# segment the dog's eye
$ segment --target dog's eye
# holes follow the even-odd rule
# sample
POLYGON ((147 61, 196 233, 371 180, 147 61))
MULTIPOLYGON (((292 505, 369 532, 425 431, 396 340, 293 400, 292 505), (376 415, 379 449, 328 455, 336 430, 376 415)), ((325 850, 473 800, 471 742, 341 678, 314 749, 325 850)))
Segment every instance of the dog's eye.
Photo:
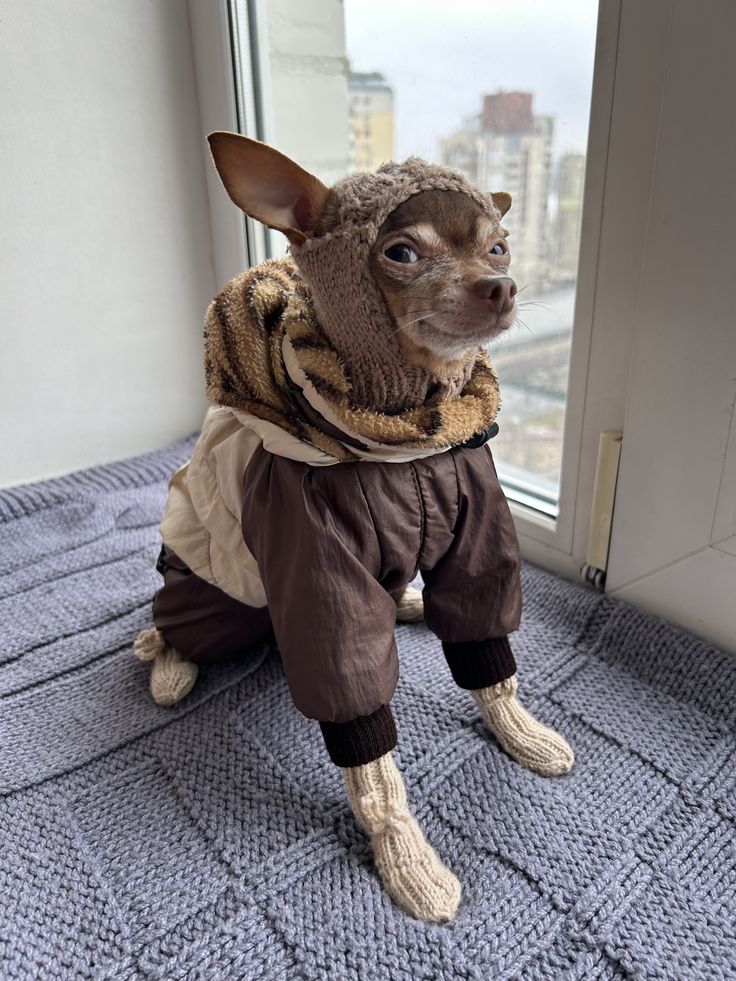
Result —
POLYGON ((391 260, 400 263, 414 263, 418 261, 418 256, 414 250, 407 245, 401 244, 396 244, 385 250, 384 255, 391 260))
POLYGON ((496 255, 504 255, 507 251, 505 246, 501 243, 497 243, 490 249, 490 253, 496 255))

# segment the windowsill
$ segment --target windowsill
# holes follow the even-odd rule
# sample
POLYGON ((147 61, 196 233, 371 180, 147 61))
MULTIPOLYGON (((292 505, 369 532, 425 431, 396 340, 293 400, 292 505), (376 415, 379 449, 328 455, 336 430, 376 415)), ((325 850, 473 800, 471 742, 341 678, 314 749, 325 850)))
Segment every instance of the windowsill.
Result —
POLYGON ((523 470, 496 460, 496 465, 500 483, 508 499, 528 511, 548 519, 552 519, 552 527, 559 513, 558 498, 558 488, 556 484, 542 478, 537 478, 523 470))

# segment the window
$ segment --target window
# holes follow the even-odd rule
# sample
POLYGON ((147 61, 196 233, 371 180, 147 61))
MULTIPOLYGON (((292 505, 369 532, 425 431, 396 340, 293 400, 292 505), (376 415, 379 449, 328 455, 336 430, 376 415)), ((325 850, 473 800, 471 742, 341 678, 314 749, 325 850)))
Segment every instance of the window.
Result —
MULTIPOLYGON (((579 159, 584 136, 535 91, 539 115, 557 116, 546 158, 556 175, 549 200, 524 201, 524 167, 518 159, 513 188, 500 144, 486 149, 485 163, 516 197, 516 214, 545 210, 556 217, 557 241, 567 238, 562 226, 580 224, 578 186, 585 181, 579 260, 573 248, 559 248, 555 261, 574 276, 575 306, 566 391, 563 451, 556 506, 545 506, 535 474, 527 490, 505 483, 524 557, 562 575, 577 578, 587 558, 600 434, 624 431, 606 588, 725 646, 733 647, 734 546, 724 503, 733 484, 733 332, 729 289, 709 290, 714 270, 728 263, 729 215, 722 192, 733 169, 731 131, 719 124, 724 112, 702 113, 705 98, 725 107, 730 89, 721 84, 735 14, 729 5, 706 19, 693 4, 641 4, 631 0, 599 0, 590 114, 586 160, 579 159), (672 293, 683 243, 694 235, 708 255, 692 269, 707 280, 705 289, 672 293), (696 210, 681 208, 682 175, 694 172, 714 175, 700 190, 696 210), (682 414, 681 385, 671 383, 676 369, 697 392, 682 414), (694 52, 720 55, 699 58, 699 73, 689 72, 694 52)), ((446 63, 470 78, 483 78, 487 67, 469 57, 467 18, 481 7, 483 28, 504 9, 490 0, 457 3, 440 55, 435 49, 403 89, 388 62, 361 64, 350 47, 354 1, 325 0, 297 8, 320 16, 319 26, 296 14, 293 0, 219 0, 214 18, 207 7, 190 4, 203 129, 237 129, 274 143, 331 182, 350 167, 346 51, 353 57, 352 70, 376 77, 374 87, 393 88, 396 155, 402 154, 402 121, 411 110, 422 133, 436 119, 442 121, 442 148, 458 127, 468 131, 452 143, 460 167, 478 166, 480 150, 478 111, 461 102, 462 84, 446 75, 446 63), (234 75, 241 85, 239 112, 233 104, 234 75), (230 36, 239 67, 231 74, 230 36), (413 87, 422 98, 406 101, 413 87), (249 26, 247 11, 258 14, 249 26)), ((251 263, 266 257, 266 244, 230 205, 208 160, 214 259, 218 281, 224 283, 244 267, 246 238, 251 263)), ((556 81, 557 89, 587 100, 572 54, 593 58, 591 11, 565 0, 531 6, 520 0, 510 8, 535 18, 552 6, 557 20, 554 36, 571 65, 556 81)), ((372 50, 390 54, 396 45, 427 47, 426 8, 409 1, 389 14, 378 2, 358 6, 372 50), (413 19, 411 45, 396 23, 405 8, 413 19)), ((522 51, 509 25, 504 33, 495 19, 492 51, 522 51)), ((510 76, 506 91, 525 91, 526 80, 510 76)), ((430 157, 435 150, 425 144, 411 149, 430 157)), ((500 416, 503 427, 510 412, 508 396, 500 416)), ((556 362, 550 357, 541 367, 551 373, 556 362)))
MULTIPOLYGON (((410 0, 400 6, 386 0, 366 4, 356 0, 329 0, 307 8, 297 0, 272 0, 267 4, 246 5, 260 12, 264 22, 237 33, 248 39, 262 105, 257 135, 275 145, 329 183, 351 170, 377 167, 383 160, 416 154, 460 170, 485 191, 507 190, 515 201, 504 223, 511 233, 512 273, 520 290, 518 325, 491 345, 490 353, 501 382, 503 405, 493 449, 501 479, 511 499, 551 517, 557 514, 579 247, 584 176, 598 7, 587 0, 560 0, 548 6, 529 0, 502 5, 476 0, 446 6, 410 0), (564 37, 564 43, 550 44, 551 36, 564 37)), ((281 254, 285 247, 279 236, 267 236, 267 254, 281 254)), ((246 3, 234 2, 236 21, 244 22, 246 3)))

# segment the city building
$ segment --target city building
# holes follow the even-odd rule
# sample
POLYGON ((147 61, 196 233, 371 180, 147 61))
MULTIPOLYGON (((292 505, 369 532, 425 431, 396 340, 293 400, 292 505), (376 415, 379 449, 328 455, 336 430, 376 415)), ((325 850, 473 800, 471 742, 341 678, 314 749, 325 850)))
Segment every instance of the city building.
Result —
POLYGON ((575 281, 577 270, 585 168, 585 155, 577 153, 567 153, 562 155, 558 162, 556 182, 557 207, 552 246, 554 262, 552 276, 556 281, 569 282, 575 281))
POLYGON ((440 143, 440 158, 442 162, 461 171, 484 191, 508 191, 514 203, 503 225, 509 229, 514 275, 520 286, 544 284, 550 277, 552 266, 548 245, 548 207, 551 189, 553 118, 533 113, 533 94, 525 92, 498 92, 483 96, 481 113, 465 121, 461 129, 440 143))
POLYGON ((353 170, 373 170, 383 162, 393 159, 394 153, 394 92, 384 76, 379 72, 363 73, 350 71, 348 78, 350 158, 353 170))

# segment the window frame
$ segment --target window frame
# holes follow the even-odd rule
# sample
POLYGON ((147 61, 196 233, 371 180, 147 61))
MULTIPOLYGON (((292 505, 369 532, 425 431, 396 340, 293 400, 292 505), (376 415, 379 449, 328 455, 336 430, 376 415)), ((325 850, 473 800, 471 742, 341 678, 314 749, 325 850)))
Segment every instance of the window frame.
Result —
MULTIPOLYGON (((571 578, 577 578, 584 563, 599 434, 604 428, 615 428, 614 424, 590 424, 602 414, 595 387, 590 385, 590 360, 596 308, 596 289, 599 271, 604 202, 610 141, 622 0, 600 0, 591 100, 573 324, 563 438, 557 516, 553 517, 508 496, 524 558, 571 578)), ((623 401, 618 408, 623 413, 623 401)))

